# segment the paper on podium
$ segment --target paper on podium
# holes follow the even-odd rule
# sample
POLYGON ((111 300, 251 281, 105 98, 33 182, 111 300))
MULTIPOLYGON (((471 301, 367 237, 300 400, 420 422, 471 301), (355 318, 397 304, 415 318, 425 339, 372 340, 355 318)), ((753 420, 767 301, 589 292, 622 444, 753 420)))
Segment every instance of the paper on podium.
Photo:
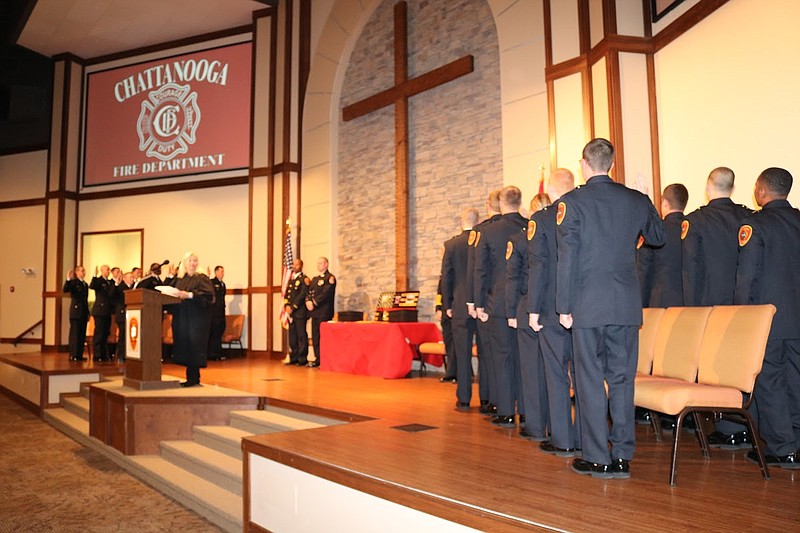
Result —
POLYGON ((164 285, 166 286, 156 286, 155 289, 166 295, 175 297, 179 297, 181 291, 175 287, 164 285))

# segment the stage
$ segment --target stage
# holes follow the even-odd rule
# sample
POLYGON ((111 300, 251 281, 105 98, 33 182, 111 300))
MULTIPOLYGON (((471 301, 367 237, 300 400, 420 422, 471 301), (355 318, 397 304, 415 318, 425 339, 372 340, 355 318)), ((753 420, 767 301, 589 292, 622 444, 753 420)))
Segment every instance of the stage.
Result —
MULTIPOLYGON (((267 404, 297 406, 312 413, 333 414, 350 423, 304 431, 285 432, 248 438, 249 446, 260 455, 329 480, 478 530, 504 531, 545 530, 551 531, 648 530, 679 531, 791 531, 800 526, 800 508, 797 503, 800 473, 770 467, 771 481, 762 480, 758 466, 745 461, 745 451, 712 450, 711 461, 703 460, 692 433, 683 433, 676 488, 668 484, 671 439, 657 445, 649 427, 637 426, 637 449, 629 480, 598 480, 571 473, 570 460, 540 453, 536 444, 518 437, 515 429, 495 428, 474 408, 468 413, 454 411, 455 385, 439 383, 437 375, 396 380, 336 373, 284 365, 273 359, 250 357, 209 363, 200 378, 204 386, 219 386, 253 393, 264 398, 267 404), (409 433, 395 428, 413 423, 432 428, 409 433)), ((34 354, 0 355, 0 363, 19 362, 78 373, 104 373, 118 365, 66 362, 67 355, 34 354)), ((182 378, 184 368, 166 364, 163 373, 182 378)), ((311 512, 312 502, 300 505, 298 513, 311 512)), ((259 494, 246 495, 256 501, 259 494)))

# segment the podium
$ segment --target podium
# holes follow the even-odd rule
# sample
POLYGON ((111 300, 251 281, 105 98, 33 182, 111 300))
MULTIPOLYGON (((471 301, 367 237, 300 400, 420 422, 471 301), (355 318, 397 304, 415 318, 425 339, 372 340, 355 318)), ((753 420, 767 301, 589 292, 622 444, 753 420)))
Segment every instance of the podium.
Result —
POLYGON ((161 381, 162 334, 163 306, 181 302, 179 298, 166 295, 154 290, 146 289, 125 290, 126 316, 126 356, 125 375, 123 381, 124 386, 140 390, 155 390, 179 387, 179 380, 161 381))

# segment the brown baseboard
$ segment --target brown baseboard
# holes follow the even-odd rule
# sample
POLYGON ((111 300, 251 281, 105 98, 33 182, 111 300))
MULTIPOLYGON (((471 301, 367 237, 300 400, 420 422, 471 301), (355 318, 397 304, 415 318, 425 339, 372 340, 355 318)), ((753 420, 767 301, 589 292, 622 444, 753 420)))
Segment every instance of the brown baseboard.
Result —
MULTIPOLYGON (((42 339, 31 338, 22 339, 16 340, 16 344, 25 344, 38 345, 43 343, 42 339)), ((0 343, 5 344, 14 344, 14 338, 0 338, 0 343)))

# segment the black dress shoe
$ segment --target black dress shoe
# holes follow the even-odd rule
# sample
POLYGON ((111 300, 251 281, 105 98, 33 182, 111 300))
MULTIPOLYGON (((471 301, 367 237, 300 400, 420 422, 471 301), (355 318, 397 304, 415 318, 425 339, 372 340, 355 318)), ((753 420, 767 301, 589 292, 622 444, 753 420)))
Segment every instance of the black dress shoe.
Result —
POLYGON ((616 479, 630 479, 630 472, 629 461, 624 459, 617 459, 612 461, 610 467, 611 475, 616 479))
POLYGON ((310 368, 316 368, 320 366, 320 362, 318 361, 312 361, 314 362, 310 362, 306 365, 310 368))
POLYGON ((456 377, 448 377, 446 376, 439 379, 440 383, 456 383, 456 377))
POLYGON ((190 387, 199 386, 200 385, 199 381, 185 381, 187 382, 182 382, 181 381, 180 386, 186 388, 186 387, 190 387))
POLYGON ((514 416, 501 416, 497 415, 499 416, 495 416, 491 419, 491 423, 499 427, 503 427, 508 428, 515 427, 515 423, 514 416))
MULTIPOLYGON (((778 456, 765 454, 765 461, 768 466, 777 466, 786 469, 800 469, 800 454, 796 453, 792 453, 784 456, 778 456)), ((758 464, 758 456, 755 450, 753 450, 747 453, 746 458, 749 461, 758 464)))
POLYGON ((748 432, 746 431, 741 432, 730 435, 725 434, 718 431, 715 431, 708 436, 709 447, 716 448, 720 448, 726 450, 731 450, 748 449, 752 447, 748 432))
POLYGON ((519 415, 518 418, 519 423, 521 426, 525 425, 526 421, 526 419, 525 415, 519 415))
POLYGON ((644 409, 636 406, 635 411, 635 423, 639 425, 649 425, 651 422, 651 416, 649 410, 644 409))
POLYGON ((470 406, 469 402, 461 402, 457 401, 455 405, 456 410, 464 412, 466 412, 470 411, 470 406))
POLYGON ((524 427, 520 429, 519 434, 522 437, 535 442, 542 442, 547 440, 547 437, 543 435, 536 435, 530 432, 527 428, 524 427))
POLYGON ((611 465, 593 463, 580 459, 575 459, 572 464, 571 468, 575 472, 582 475, 591 475, 591 477, 603 479, 611 479, 614 477, 611 470, 611 465))
POLYGON ((493 404, 489 403, 486 404, 481 406, 479 410, 480 413, 484 415, 495 415, 497 412, 497 408, 493 404))
POLYGON ((559 448, 555 446, 549 441, 544 441, 539 444, 539 449, 543 452, 548 454, 555 455, 561 457, 575 457, 577 449, 573 448, 559 448))

